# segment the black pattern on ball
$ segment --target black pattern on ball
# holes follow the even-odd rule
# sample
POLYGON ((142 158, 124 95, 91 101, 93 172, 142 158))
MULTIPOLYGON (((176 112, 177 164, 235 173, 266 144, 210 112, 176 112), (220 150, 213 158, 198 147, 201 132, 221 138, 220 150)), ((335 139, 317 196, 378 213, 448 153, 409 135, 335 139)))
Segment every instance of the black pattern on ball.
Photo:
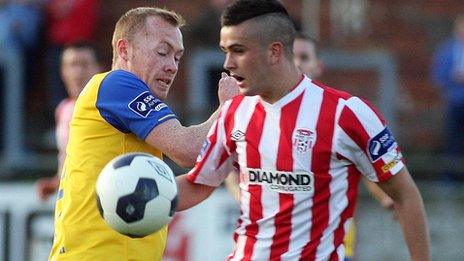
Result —
POLYGON ((100 199, 98 195, 96 195, 97 207, 102 218, 103 217, 104 219, 104 213, 101 203, 100 199))
POLYGON ((171 202, 171 205, 169 215, 171 217, 173 216, 177 208, 178 201, 178 197, 177 194, 171 202))
POLYGON ((128 195, 121 197, 118 201, 117 205, 116 212, 120 218, 122 218, 125 222, 130 223, 138 221, 142 219, 144 215, 146 203, 151 200, 155 198, 159 194, 156 182, 155 180, 148 178, 139 178, 138 182, 134 192, 128 195))
POLYGON ((134 158, 138 156, 147 156, 146 154, 140 153, 133 153, 128 155, 127 155, 119 159, 113 163, 114 170, 115 169, 117 169, 121 167, 128 166, 129 166, 134 158))

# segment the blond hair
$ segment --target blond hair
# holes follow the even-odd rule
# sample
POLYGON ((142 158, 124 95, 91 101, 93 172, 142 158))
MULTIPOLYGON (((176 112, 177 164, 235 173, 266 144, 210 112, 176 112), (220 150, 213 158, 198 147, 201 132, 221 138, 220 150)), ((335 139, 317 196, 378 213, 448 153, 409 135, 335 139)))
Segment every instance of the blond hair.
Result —
POLYGON ((173 11, 168 10, 163 8, 153 7, 138 7, 128 11, 120 17, 116 24, 112 39, 113 57, 113 65, 118 57, 116 45, 118 40, 124 38, 128 40, 132 40, 135 34, 141 30, 145 28, 145 23, 147 18, 152 16, 156 16, 160 17, 167 22, 172 25, 176 27, 181 27, 185 24, 185 20, 178 14, 173 11))

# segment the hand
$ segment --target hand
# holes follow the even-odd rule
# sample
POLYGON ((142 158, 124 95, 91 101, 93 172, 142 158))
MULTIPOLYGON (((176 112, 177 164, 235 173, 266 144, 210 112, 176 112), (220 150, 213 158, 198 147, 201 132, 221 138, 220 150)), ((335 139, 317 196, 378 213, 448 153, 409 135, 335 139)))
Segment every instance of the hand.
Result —
POLYGON ((39 179, 36 184, 37 194, 37 195, 41 201, 45 201, 50 195, 55 193, 58 189, 59 185, 59 178, 56 176, 52 177, 43 178, 39 179))
POLYGON ((221 105, 226 101, 236 96, 240 93, 239 90, 238 84, 235 78, 228 76, 228 74, 224 72, 222 72, 221 77, 218 84, 218 96, 220 104, 221 105))
POLYGON ((393 199, 386 195, 380 200, 379 201, 380 204, 384 209, 389 210, 393 212, 393 219, 395 220, 399 219, 398 218, 397 214, 395 210, 394 203, 393 199))
POLYGON ((384 196, 386 197, 383 197, 380 201, 381 206, 386 209, 389 210, 393 210, 394 208, 394 203, 393 199, 388 196, 384 196))

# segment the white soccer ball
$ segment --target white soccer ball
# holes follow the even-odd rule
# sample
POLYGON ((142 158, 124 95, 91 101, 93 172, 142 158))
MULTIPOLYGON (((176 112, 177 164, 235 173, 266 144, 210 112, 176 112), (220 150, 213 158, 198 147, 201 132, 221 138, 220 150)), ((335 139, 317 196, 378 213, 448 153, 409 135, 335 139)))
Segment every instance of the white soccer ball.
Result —
POLYGON ((112 228, 122 234, 132 237, 143 237, 151 234, 159 230, 171 221, 177 205, 177 187, 175 177, 169 166, 160 159, 151 155, 143 153, 127 153, 119 156, 108 162, 99 175, 96 186, 97 204, 100 213, 107 224, 112 228))

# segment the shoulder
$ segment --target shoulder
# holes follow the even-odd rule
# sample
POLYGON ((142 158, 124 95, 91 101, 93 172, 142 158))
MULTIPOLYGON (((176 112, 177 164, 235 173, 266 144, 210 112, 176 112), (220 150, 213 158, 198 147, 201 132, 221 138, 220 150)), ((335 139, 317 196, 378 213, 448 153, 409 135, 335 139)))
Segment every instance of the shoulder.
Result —
POLYGON ((110 71, 103 80, 102 84, 103 83, 115 83, 125 85, 125 84, 138 83, 146 85, 144 83, 139 77, 132 73, 128 71, 122 70, 113 70, 115 71, 110 71))
POLYGON ((133 99, 138 95, 149 94, 149 89, 148 85, 144 82, 137 76, 130 72, 122 70, 116 70, 108 72, 102 80, 99 91, 99 99, 105 99, 105 97, 119 97, 123 100, 127 100, 128 98, 133 99))
POLYGON ((329 86, 319 81, 315 80, 311 80, 311 84, 317 88, 320 88, 324 93, 324 95, 332 98, 337 99, 347 100, 353 97, 355 97, 349 93, 345 91, 339 90, 329 86))
MULTIPOLYGON (((345 105, 342 111, 341 118, 345 118, 349 115, 354 116, 358 120, 367 124, 370 123, 377 122, 381 125, 386 125, 386 120, 377 108, 367 100, 354 96, 353 96, 345 101, 345 105)), ((344 119, 340 119, 341 122, 344 119)), ((347 117, 350 118, 350 116, 347 117)))
POLYGON ((376 119, 385 124, 385 120, 378 109, 372 104, 367 100, 353 95, 347 92, 336 89, 328 86, 318 81, 313 80, 312 83, 318 88, 322 89, 323 93, 325 99, 331 100, 339 106, 341 112, 339 120, 344 121, 343 119, 353 117, 366 120, 372 119, 376 119))

